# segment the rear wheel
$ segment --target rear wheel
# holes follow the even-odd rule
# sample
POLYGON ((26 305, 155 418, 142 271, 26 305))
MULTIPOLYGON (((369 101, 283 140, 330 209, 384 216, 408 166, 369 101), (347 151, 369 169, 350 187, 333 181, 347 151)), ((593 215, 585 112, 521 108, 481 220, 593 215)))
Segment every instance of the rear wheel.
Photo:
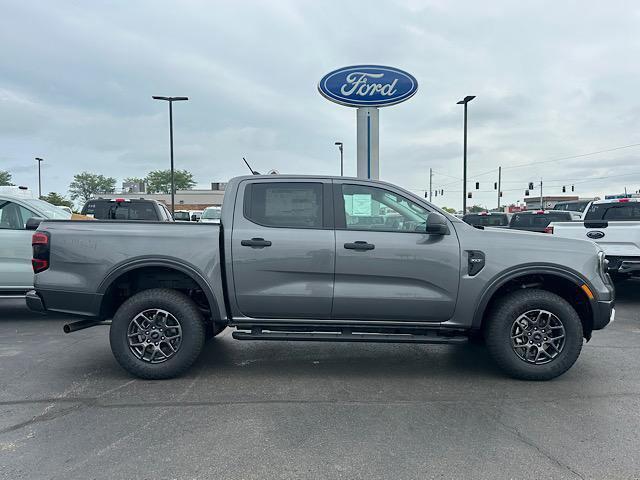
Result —
POLYGON ((146 379, 165 379, 180 375, 192 365, 202 351, 205 337, 204 324, 201 314, 197 306, 189 297, 178 291, 167 289, 149 289, 141 292, 127 299, 116 312, 110 330, 110 342, 113 354, 120 365, 131 374, 146 379))
POLYGON ((490 314, 485 330, 485 339, 490 354, 501 368, 514 378, 529 380, 549 380, 566 372, 576 361, 581 351, 583 339, 582 323, 577 313, 567 301, 555 294, 544 290, 531 289, 513 292, 501 299, 490 314))

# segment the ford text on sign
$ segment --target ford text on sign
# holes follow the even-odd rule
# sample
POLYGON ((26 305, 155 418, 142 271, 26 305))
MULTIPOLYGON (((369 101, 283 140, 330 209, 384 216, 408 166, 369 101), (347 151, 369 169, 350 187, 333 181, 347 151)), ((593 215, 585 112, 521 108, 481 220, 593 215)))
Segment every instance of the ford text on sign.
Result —
POLYGON ((411 75, 401 70, 392 67, 372 65, 357 65, 343 68, 330 72, 321 79, 318 86, 320 93, 331 101, 344 105, 358 107, 366 106, 373 107, 381 107, 395 104, 405 101, 416 93, 418 85, 416 79, 411 75))

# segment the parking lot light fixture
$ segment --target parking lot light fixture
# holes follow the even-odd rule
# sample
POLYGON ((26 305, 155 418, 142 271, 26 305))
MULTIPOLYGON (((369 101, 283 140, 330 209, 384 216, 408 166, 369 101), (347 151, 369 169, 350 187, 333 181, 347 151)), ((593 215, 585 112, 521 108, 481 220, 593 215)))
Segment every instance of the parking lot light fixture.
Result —
POLYGON ((171 212, 173 217, 175 209, 175 202, 174 198, 175 194, 174 161, 173 140, 172 102, 176 101, 187 101, 189 97, 182 97, 178 96, 174 97, 158 96, 152 96, 153 100, 158 100, 167 101, 169 105, 169 115, 170 137, 170 160, 171 182, 171 212))
POLYGON ((343 142, 335 142, 335 145, 338 146, 340 153, 340 175, 341 177, 344 176, 343 165, 343 142))
POLYGON ((467 104, 477 96, 468 96, 463 97, 465 98, 457 102, 458 105, 464 105, 464 128, 463 161, 463 214, 466 213, 467 187, 467 104))

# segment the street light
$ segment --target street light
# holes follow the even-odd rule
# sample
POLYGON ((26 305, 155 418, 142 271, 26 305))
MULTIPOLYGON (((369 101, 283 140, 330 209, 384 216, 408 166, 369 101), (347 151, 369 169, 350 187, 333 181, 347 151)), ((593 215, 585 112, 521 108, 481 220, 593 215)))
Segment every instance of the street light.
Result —
POLYGON ((335 145, 337 145, 339 149, 340 153, 340 175, 343 176, 344 176, 343 169, 343 143, 341 142, 335 142, 335 145))
POLYGON ((43 160, 42 158, 36 157, 35 158, 35 159, 38 163, 38 179, 39 193, 39 197, 37 198, 41 198, 42 197, 41 186, 41 163, 43 160))
POLYGON ((152 96, 153 99, 167 101, 169 105, 169 115, 170 137, 170 147, 171 169, 171 212, 173 218, 175 204, 174 199, 175 190, 174 169, 173 137, 172 107, 172 103, 175 101, 187 101, 189 97, 174 97, 156 96, 152 96))
POLYGON ((463 158, 463 214, 466 213, 466 203, 467 197, 466 193, 467 185, 467 103, 477 97, 473 96, 467 96, 462 100, 458 101, 457 104, 464 105, 464 135, 463 158))

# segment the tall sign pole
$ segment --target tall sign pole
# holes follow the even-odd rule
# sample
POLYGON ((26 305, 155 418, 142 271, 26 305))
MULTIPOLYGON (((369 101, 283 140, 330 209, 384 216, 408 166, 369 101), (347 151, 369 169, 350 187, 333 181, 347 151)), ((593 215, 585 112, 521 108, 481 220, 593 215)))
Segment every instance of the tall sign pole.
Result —
POLYGON ((498 186, 498 195, 497 206, 498 210, 500 209, 501 191, 501 166, 499 166, 498 186))
POLYGON ((325 75, 318 84, 318 90, 326 99, 344 106, 356 107, 356 137, 357 177, 367 179, 379 179, 379 108, 400 103, 408 99, 416 93, 418 85, 416 79, 408 73, 393 67, 374 65, 356 65, 335 70, 325 75))
POLYGON ((432 202, 432 183, 433 173, 432 168, 430 168, 429 177, 429 202, 432 202))
POLYGON ((464 122, 463 145, 463 206, 462 213, 466 215, 467 188, 467 103, 477 97, 473 96, 467 96, 456 103, 464 105, 464 122))

